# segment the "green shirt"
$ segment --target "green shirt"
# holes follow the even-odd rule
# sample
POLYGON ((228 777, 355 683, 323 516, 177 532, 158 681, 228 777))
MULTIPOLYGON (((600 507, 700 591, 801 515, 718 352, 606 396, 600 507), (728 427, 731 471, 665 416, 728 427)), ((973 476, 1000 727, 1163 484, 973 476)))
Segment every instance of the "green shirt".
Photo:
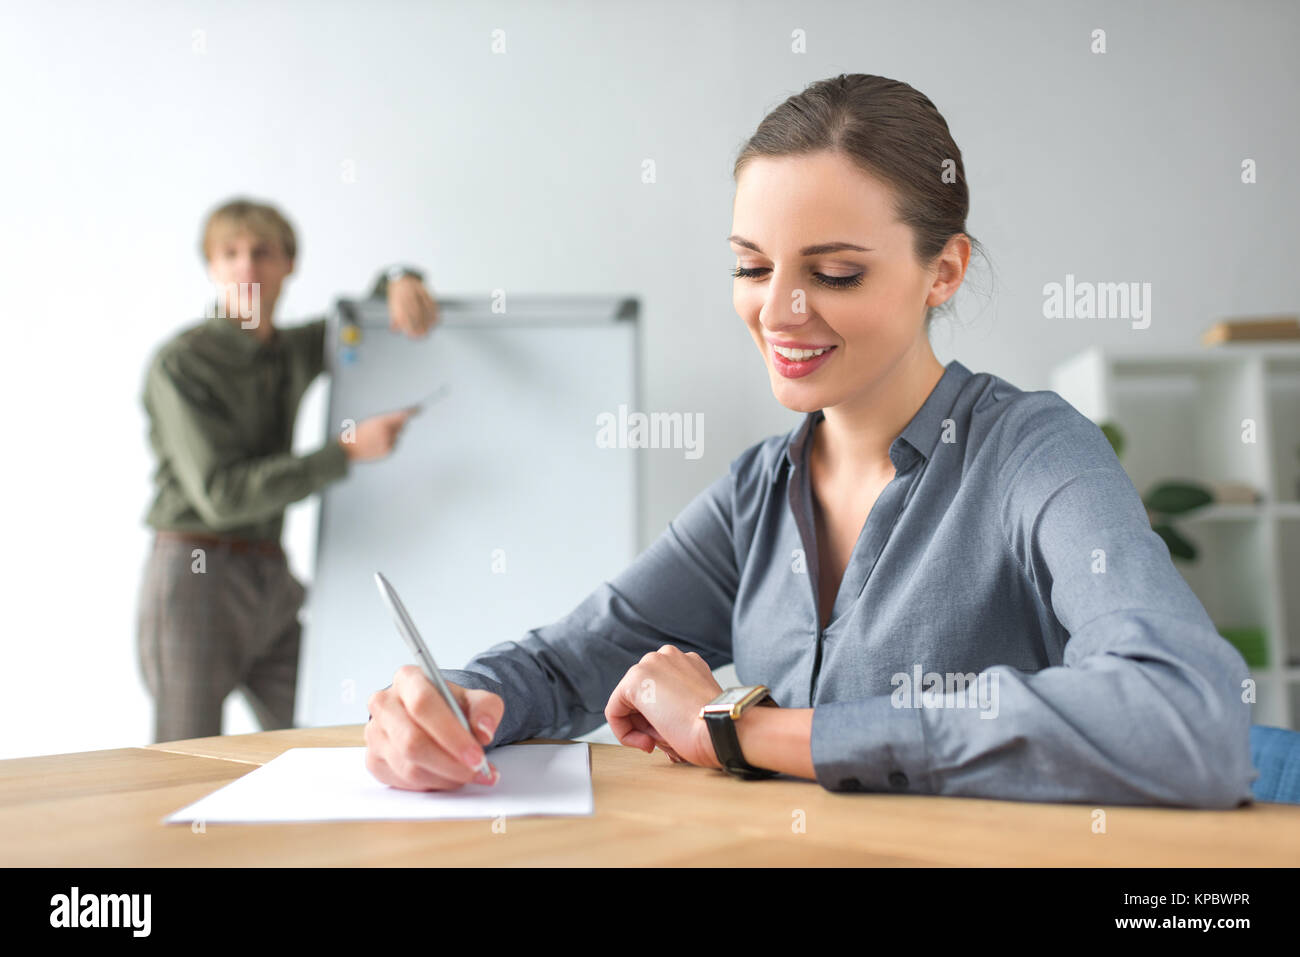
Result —
POLYGON ((240 320, 215 316, 184 329, 155 352, 146 375, 142 400, 150 421, 149 439, 158 463, 153 477, 158 490, 144 520, 150 527, 279 542, 284 508, 347 474, 349 462, 342 446, 333 437, 318 451, 302 456, 292 454, 293 428, 302 394, 324 367, 325 319, 277 329, 265 345, 239 325, 240 320))

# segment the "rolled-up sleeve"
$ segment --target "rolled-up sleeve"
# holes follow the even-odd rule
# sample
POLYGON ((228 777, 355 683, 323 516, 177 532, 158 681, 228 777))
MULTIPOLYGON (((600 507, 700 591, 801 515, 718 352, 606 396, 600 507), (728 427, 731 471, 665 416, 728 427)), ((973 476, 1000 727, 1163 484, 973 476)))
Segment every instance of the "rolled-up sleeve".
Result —
POLYGON ((698 653, 712 669, 732 662, 731 614, 739 581, 731 528, 735 481, 729 473, 698 494, 642 554, 617 576, 601 584, 571 612, 554 623, 528 631, 522 639, 502 642, 473 657, 463 669, 443 672, 454 683, 495 692, 504 699, 505 711, 492 743, 503 744, 532 737, 575 737, 603 725, 605 704, 619 681, 643 656, 667 644, 698 653))
POLYGON ((1152 529, 1140 496, 1096 425, 1066 405, 1021 430, 1000 464, 996 497, 1005 543, 1040 602, 1068 632, 1061 664, 1028 674, 1007 666, 990 666, 980 678, 993 693, 994 709, 952 706, 951 694, 942 707, 895 707, 891 696, 826 704, 815 708, 811 744, 818 781, 831 790, 897 791, 1021 800, 1230 808, 1250 800, 1254 772, 1249 754, 1250 705, 1242 698, 1249 671, 1240 654, 1217 631, 1201 603, 1178 572, 1162 539, 1152 529))

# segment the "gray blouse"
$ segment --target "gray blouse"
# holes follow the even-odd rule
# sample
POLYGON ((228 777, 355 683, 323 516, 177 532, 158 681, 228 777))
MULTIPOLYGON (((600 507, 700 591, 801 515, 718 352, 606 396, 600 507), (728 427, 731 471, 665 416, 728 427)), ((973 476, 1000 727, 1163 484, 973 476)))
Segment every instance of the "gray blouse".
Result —
POLYGON ((814 515, 807 460, 808 440, 824 413, 809 413, 799 427, 751 446, 732 462, 728 473, 701 492, 642 554, 560 620, 495 645, 445 675, 455 683, 501 694, 506 708, 494 745, 532 737, 574 737, 601 726, 608 697, 629 668, 665 643, 698 653, 713 669, 732 662, 743 684, 766 684, 782 708, 814 708, 810 749, 818 783, 830 790, 936 794, 1037 801, 1230 807, 1252 800, 1247 663, 1218 632, 1152 528, 1138 493, 1099 428, 1052 391, 1025 392, 988 373, 974 374, 955 359, 888 453, 896 471, 869 513, 839 587, 827 628, 820 628, 814 515))

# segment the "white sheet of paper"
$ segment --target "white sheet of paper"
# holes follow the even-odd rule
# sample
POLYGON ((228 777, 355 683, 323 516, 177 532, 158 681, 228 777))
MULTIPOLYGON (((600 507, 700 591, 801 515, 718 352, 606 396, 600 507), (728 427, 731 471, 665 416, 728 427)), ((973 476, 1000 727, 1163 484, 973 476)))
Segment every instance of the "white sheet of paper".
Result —
POLYGON ((325 748, 292 748, 258 768, 166 818, 162 822, 244 823, 361 820, 426 820, 513 817, 528 815, 592 815, 593 805, 588 743, 506 745, 488 750, 489 759, 501 773, 496 785, 469 783, 453 791, 413 791, 390 787, 376 780, 364 766, 365 747, 325 748))

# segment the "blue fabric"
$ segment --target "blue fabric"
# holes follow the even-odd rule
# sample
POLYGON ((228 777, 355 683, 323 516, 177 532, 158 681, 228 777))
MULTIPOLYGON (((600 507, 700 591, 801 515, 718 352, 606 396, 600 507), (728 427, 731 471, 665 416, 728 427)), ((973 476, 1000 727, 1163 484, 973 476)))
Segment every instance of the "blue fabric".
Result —
POLYGON ((1285 729, 1254 724, 1250 730, 1250 737, 1252 761, 1259 771, 1259 776, 1252 788, 1255 799, 1264 802, 1300 804, 1300 733, 1285 729))
POLYGON ((988 373, 974 374, 955 359, 888 451, 896 473, 876 500, 857 541, 824 630, 817 610, 818 549, 807 453, 824 412, 808 412, 800 426, 747 448, 628 568, 597 587, 568 616, 482 651, 448 679, 501 694, 506 704, 497 744, 534 736, 572 737, 599 727, 610 692, 638 659, 668 643, 699 654, 713 669, 733 661, 742 684, 767 684, 780 707, 814 709, 810 745, 817 781, 826 788, 1029 800, 1229 808, 1251 800, 1250 707, 1240 699, 1247 663, 1218 632, 1151 527, 1140 497, 1099 428, 1052 391, 1025 392, 988 373))

